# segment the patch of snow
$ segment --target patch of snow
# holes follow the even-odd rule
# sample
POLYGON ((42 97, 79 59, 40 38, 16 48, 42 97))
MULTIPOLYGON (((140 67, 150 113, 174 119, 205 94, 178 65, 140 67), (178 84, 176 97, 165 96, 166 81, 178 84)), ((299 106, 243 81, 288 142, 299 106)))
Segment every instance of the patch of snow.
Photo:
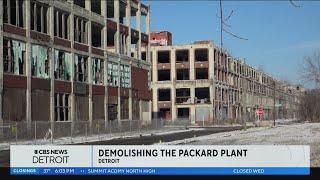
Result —
POLYGON ((280 125, 273 127, 264 127, 250 128, 246 130, 240 130, 229 132, 218 133, 209 135, 192 138, 170 142, 163 143, 161 144, 174 145, 181 144, 204 145, 310 145, 311 151, 311 166, 316 167, 320 167, 320 123, 304 123, 302 124, 280 125))

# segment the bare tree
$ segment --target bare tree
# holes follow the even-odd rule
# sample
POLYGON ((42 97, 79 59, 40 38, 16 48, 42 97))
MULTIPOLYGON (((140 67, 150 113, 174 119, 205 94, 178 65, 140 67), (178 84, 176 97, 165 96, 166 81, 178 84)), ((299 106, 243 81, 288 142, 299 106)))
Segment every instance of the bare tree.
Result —
POLYGON ((320 50, 316 50, 312 56, 306 56, 303 61, 303 64, 300 66, 301 70, 301 77, 305 82, 314 83, 318 88, 320 85, 320 50))
POLYGON ((300 98, 300 102, 299 111, 300 119, 304 121, 319 122, 320 122, 320 89, 315 89, 311 90, 307 90, 300 98))
POLYGON ((300 66, 301 70, 301 75, 302 79, 306 82, 313 83, 317 87, 316 89, 308 90, 300 97, 300 104, 299 113, 302 120, 307 120, 313 122, 319 122, 320 120, 320 88, 319 90, 320 84, 320 50, 316 50, 311 56, 306 56, 303 61, 302 65, 300 66))
POLYGON ((297 8, 303 7, 300 5, 296 4, 293 0, 289 0, 289 1, 291 4, 293 6, 297 8))

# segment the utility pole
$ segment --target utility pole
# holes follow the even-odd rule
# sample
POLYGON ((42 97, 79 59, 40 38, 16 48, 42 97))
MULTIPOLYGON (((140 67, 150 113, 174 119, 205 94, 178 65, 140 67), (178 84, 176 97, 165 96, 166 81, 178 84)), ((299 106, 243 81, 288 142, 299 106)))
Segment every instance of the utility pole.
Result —
POLYGON ((274 79, 273 84, 273 89, 274 87, 273 94, 273 126, 277 125, 276 124, 275 122, 276 116, 275 111, 276 111, 275 107, 276 108, 275 104, 276 102, 275 103, 276 99, 276 83, 274 79))
MULTIPOLYGON (((224 19, 222 0, 219 0, 220 12, 220 18, 217 14, 216 16, 220 19, 220 53, 219 57, 220 63, 222 60, 222 52, 224 51, 223 48, 223 32, 224 32, 238 39, 245 40, 249 40, 246 38, 244 38, 237 35, 226 29, 225 26, 230 27, 232 27, 226 23, 230 18, 233 14, 234 11, 232 10, 230 14, 225 18, 224 19)), ((219 105, 218 103, 218 107, 220 108, 220 114, 219 116, 221 120, 222 116, 222 95, 221 98, 219 105)), ((227 96, 229 99, 229 90, 227 96)), ((221 86, 221 93, 223 89, 221 86)), ((229 105, 229 100, 228 102, 228 107, 229 105)), ((227 58, 226 60, 228 61, 227 58)))

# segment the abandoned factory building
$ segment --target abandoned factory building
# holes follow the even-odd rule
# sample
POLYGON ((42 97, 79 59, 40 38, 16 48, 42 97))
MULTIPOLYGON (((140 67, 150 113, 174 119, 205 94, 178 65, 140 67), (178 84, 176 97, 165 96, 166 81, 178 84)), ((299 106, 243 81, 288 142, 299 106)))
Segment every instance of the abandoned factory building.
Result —
POLYGON ((137 0, 111 0, 105 1, 87 0, 2 0, 0 7, 0 58, 0 90, 1 94, 0 105, 0 115, 1 123, 27 121, 25 122, 42 121, 87 121, 91 122, 99 120, 105 121, 118 120, 142 120, 146 122, 151 120, 151 104, 152 96, 150 86, 149 38, 150 24, 150 7, 137 0), (141 52, 142 47, 148 52, 141 52))
POLYGON ((245 119, 248 121, 253 121, 259 118, 266 120, 273 119, 273 115, 277 118, 296 118, 301 90, 300 86, 289 85, 247 64, 244 60, 233 57, 226 51, 215 45, 213 41, 198 41, 190 44, 180 45, 171 45, 172 38, 170 33, 163 31, 159 32, 151 33, 152 41, 151 50, 152 72, 153 111, 155 116, 170 121, 184 120, 191 123, 201 125, 210 124, 240 123, 245 119), (256 111, 262 109, 264 115, 258 115, 256 111), (160 42, 171 42, 169 43, 158 43, 160 42))

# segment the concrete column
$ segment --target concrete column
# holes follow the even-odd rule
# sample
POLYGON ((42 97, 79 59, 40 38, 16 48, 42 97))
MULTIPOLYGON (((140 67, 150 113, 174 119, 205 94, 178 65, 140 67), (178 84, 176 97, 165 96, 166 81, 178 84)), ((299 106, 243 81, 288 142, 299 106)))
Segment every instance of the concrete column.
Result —
POLYGON ((210 80, 214 80, 214 52, 213 45, 210 45, 208 50, 209 60, 209 67, 208 72, 209 70, 209 78, 210 80))
MULTIPOLYGON (((31 18, 30 13, 27 13, 26 16, 26 35, 27 39, 26 46, 26 53, 25 60, 26 70, 27 82, 26 101, 26 117, 28 133, 31 133, 31 123, 32 119, 31 110, 31 52, 30 33, 30 29, 31 31, 30 24, 31 18)), ((30 1, 26 1, 26 8, 27 10, 30 9, 30 1)))
POLYGON ((132 96, 132 88, 130 88, 129 91, 129 101, 128 99, 129 103, 128 101, 129 105, 129 120, 132 120, 132 115, 133 117, 132 112, 133 114, 132 107, 132 101, 133 103, 132 96))
POLYGON ((91 0, 85 0, 85 9, 86 9, 90 11, 91 11, 91 0))
MULTIPOLYGON (((53 133, 54 124, 53 126, 54 118, 55 107, 54 98, 54 78, 54 63, 55 59, 54 55, 55 55, 53 47, 54 31, 54 30, 53 26, 50 26, 49 31, 48 30, 51 40, 51 51, 49 51, 49 64, 50 62, 49 68, 50 74, 49 72, 51 88, 50 93, 50 115, 51 129, 53 133)), ((48 17, 50 24, 53 24, 54 22, 54 7, 52 6, 50 6, 48 10, 48 17)))
POLYGON ((151 49, 150 40, 151 40, 150 33, 150 16, 151 18, 150 4, 148 7, 148 11, 146 19, 146 33, 148 36, 148 43, 146 53, 146 61, 149 62, 150 62, 150 47, 151 49))
POLYGON ((16 25, 19 26, 19 1, 17 0, 15 0, 16 4, 16 25))
POLYGON ((107 56, 106 49, 105 47, 105 51, 104 55, 105 53, 104 66, 104 84, 105 88, 104 103, 104 115, 105 125, 107 124, 108 120, 108 80, 107 82, 108 78, 107 69, 108 65, 107 56))
POLYGON ((149 101, 148 104, 148 108, 150 113, 149 114, 149 119, 148 120, 150 124, 152 121, 152 101, 149 101))
POLYGON ((194 65, 195 61, 195 49, 191 47, 190 50, 190 73, 189 71, 190 75, 190 80, 195 80, 195 65, 194 67, 195 63, 194 65))
MULTIPOLYGON (((115 34, 115 51, 116 53, 120 53, 120 26, 119 22, 120 14, 120 2, 115 0, 114 3, 114 13, 115 21, 117 24, 117 30, 115 34)), ((121 116, 121 103, 120 86, 120 62, 121 60, 119 55, 118 60, 118 120, 120 124, 121 116)))
POLYGON ((209 70, 208 68, 209 73, 210 87, 210 108, 209 112, 211 124, 213 124, 214 114, 214 110, 213 112, 215 105, 214 107, 214 103, 215 97, 214 99, 215 91, 215 85, 214 68, 214 49, 213 45, 210 45, 208 50, 209 70))
MULTIPOLYGON (((10 0, 7 0, 7 11, 8 23, 11 24, 11 11, 10 0)), ((3 14, 2 12, 1 14, 3 14)), ((1 23, 1 25, 2 25, 2 24, 1 23)))
MULTIPOLYGON (((34 24, 33 24, 35 32, 37 29, 37 3, 34 3, 34 8, 33 6, 34 11, 33 12, 34 24)), ((27 11, 28 13, 28 8, 27 11)), ((31 22, 31 17, 30 20, 31 22)))
POLYGON ((107 43, 107 1, 101 1, 101 13, 104 18, 103 39, 104 58, 104 84, 105 88, 104 105, 104 113, 105 127, 106 127, 108 120, 108 80, 108 75, 107 71, 108 65, 107 43))
MULTIPOLYGON (((87 28, 85 27, 85 23, 83 19, 77 18, 79 22, 80 19, 80 28, 79 30, 78 28, 78 33, 80 29, 80 33, 81 32, 85 32, 84 31, 85 28, 87 33, 87 28)), ((80 41, 85 44, 88 44, 88 39, 87 41, 88 36, 84 35, 86 34, 81 33, 81 35, 79 39, 77 40, 80 41)))
MULTIPOLYGON (((56 11, 55 15, 56 17, 56 33, 58 37, 59 35, 59 11, 56 11)), ((53 23, 54 23, 54 22, 53 21, 53 23)))
POLYGON ((44 21, 43 16, 44 18, 43 11, 43 6, 41 6, 40 11, 41 19, 40 17, 41 23, 40 21, 41 25, 41 32, 44 33, 44 21))
POLYGON ((65 35, 65 30, 66 32, 65 25, 65 13, 62 13, 62 38, 66 38, 65 35))
POLYGON ((127 25, 129 29, 127 39, 126 38, 127 42, 127 56, 130 57, 131 57, 131 0, 127 0, 126 13, 127 24, 125 25, 127 25))
MULTIPOLYGON (((71 4, 70 22, 70 30, 71 50, 71 76, 70 78, 72 90, 70 95, 71 107, 71 115, 70 119, 72 122, 75 121, 75 98, 73 86, 74 78, 74 61, 75 55, 73 46, 74 42, 74 5, 73 0, 71 4)), ((78 20, 77 22, 77 27, 78 25, 78 20)))
POLYGON ((171 107, 172 113, 171 111, 172 117, 173 122, 175 119, 176 121, 177 115, 175 102, 176 96, 176 90, 175 86, 176 76, 175 59, 175 50, 173 49, 172 48, 170 52, 171 72, 171 80, 172 82, 171 95, 172 109, 171 107))
MULTIPOLYGON (((140 98, 139 103, 139 113, 140 119, 143 119, 142 110, 142 101, 140 98)), ((146 122, 142 121, 142 125, 143 124, 146 122)))
POLYGON ((121 122, 121 93, 120 88, 121 90, 120 75, 120 64, 121 66, 120 62, 121 60, 119 55, 118 60, 118 120, 121 124, 120 120, 121 122))
POLYGON ((176 96, 176 90, 174 86, 171 88, 171 100, 172 106, 171 104, 172 109, 171 107, 172 111, 171 113, 172 115, 172 120, 175 121, 177 117, 176 108, 175 102, 176 96))
POLYGON ((157 82, 158 78, 158 74, 157 61, 157 52, 155 49, 152 54, 153 57, 151 58, 153 59, 152 64, 152 72, 151 70, 152 76, 152 81, 153 83, 157 82))
POLYGON ((190 87, 190 94, 191 100, 191 104, 194 104, 195 102, 195 87, 193 86, 194 87, 190 87))
POLYGON ((210 94, 210 106, 209 110, 210 122, 211 124, 215 123, 213 121, 214 114, 213 112, 214 106, 214 98, 215 84, 213 84, 215 83, 211 84, 209 88, 210 94))
MULTIPOLYGON (((2 105, 3 101, 3 61, 2 59, 0 62, 0 126, 3 126, 3 103, 2 105)), ((3 47, 3 13, 1 12, 4 12, 3 6, 0 6, 0 46, 3 47)), ((3 59, 3 48, 0 48, 0 57, 3 59)), ((3 128, 1 128, 0 131, 0 137, 2 137, 3 133, 3 128)))
POLYGON ((115 21, 117 24, 117 30, 115 34, 115 51, 116 53, 120 53, 120 26, 119 22, 120 12, 120 2, 117 0, 115 0, 114 3, 114 13, 115 21))
POLYGON ((153 87, 152 91, 152 95, 153 109, 152 111, 154 112, 158 112, 159 111, 158 106, 158 88, 157 87, 153 87))
POLYGON ((137 59, 139 59, 140 61, 141 57, 141 2, 139 2, 138 5, 138 10, 136 16, 136 20, 137 30, 139 34, 139 39, 137 44, 138 48, 137 53, 137 59))
POLYGON ((196 107, 195 106, 191 106, 190 109, 190 118, 191 124, 195 124, 196 120, 196 107))
POLYGON ((176 65, 175 57, 176 59, 175 49, 171 49, 170 54, 171 70, 171 80, 175 86, 176 76, 176 67, 175 69, 176 65))
POLYGON ((146 27, 145 31, 148 35, 150 32, 150 4, 148 7, 148 10, 145 21, 147 22, 145 22, 146 24, 145 29, 146 27))
MULTIPOLYGON (((92 53, 92 21, 91 16, 89 16, 89 20, 87 24, 88 34, 87 38, 88 38, 89 53, 88 62, 87 61, 88 65, 87 67, 88 69, 88 76, 89 92, 88 97, 89 103, 89 126, 91 130, 93 118, 93 103, 92 86, 92 66, 93 62, 92 53)), ((86 8, 89 10, 91 10, 91 3, 90 1, 86 1, 86 8)))

